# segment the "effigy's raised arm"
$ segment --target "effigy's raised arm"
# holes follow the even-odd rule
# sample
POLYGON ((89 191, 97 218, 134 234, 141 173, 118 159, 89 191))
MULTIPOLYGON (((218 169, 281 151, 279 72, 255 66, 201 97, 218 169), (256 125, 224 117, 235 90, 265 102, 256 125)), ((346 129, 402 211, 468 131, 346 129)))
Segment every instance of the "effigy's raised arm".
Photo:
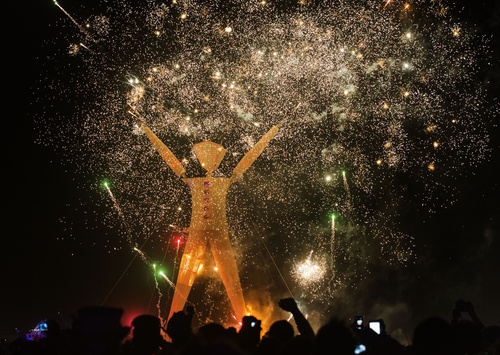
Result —
POLYGON ((174 155, 166 145, 143 123, 141 123, 141 128, 142 126, 143 131, 154 146, 163 159, 174 172, 174 173, 180 177, 185 177, 186 171, 181 163, 174 155))
POLYGON ((251 148, 238 164, 233 171, 233 175, 232 180, 234 181, 238 179, 253 163, 260 155, 271 140, 277 133, 279 129, 279 125, 275 125, 251 148))

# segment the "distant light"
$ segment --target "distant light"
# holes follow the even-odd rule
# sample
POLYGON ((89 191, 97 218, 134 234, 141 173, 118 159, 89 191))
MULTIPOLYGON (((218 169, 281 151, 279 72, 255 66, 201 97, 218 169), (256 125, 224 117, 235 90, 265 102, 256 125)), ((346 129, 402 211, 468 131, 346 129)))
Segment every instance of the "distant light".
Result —
POLYGON ((328 174, 325 178, 326 181, 331 181, 332 177, 329 175, 328 174))
POLYGON ((228 26, 228 27, 225 28, 225 32, 228 33, 230 33, 232 30, 232 28, 228 26))

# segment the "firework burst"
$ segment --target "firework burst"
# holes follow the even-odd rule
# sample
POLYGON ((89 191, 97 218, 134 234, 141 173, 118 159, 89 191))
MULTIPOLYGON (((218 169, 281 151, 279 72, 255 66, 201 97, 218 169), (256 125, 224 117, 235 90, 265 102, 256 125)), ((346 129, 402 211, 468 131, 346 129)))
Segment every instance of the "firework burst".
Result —
MULTIPOLYGON (((123 213, 138 239, 146 239, 161 225, 188 226, 189 191, 161 162, 135 122, 139 117, 172 149, 190 175, 202 174, 190 145, 206 139, 223 143, 229 152, 216 174, 228 176, 236 163, 272 125, 281 124, 280 134, 244 178, 245 184, 233 186, 228 202, 228 220, 234 231, 234 242, 241 255, 258 255, 249 230, 272 231, 267 238, 283 270, 291 270, 296 287, 321 297, 319 284, 355 284, 374 263, 394 267, 414 261, 414 238, 398 230, 400 208, 409 194, 430 211, 455 201, 455 183, 488 156, 488 124, 480 114, 484 93, 475 78, 481 70, 478 55, 488 55, 487 43, 454 19, 442 2, 356 1, 287 4, 262 1, 176 1, 165 3, 150 1, 137 7, 125 1, 114 1, 104 8, 82 9, 61 21, 56 53, 42 84, 53 89, 56 100, 79 100, 70 117, 40 117, 40 141, 65 150, 72 164, 83 167, 82 174, 106 174, 113 179, 123 213), (335 247, 331 245, 330 213, 338 215, 335 221, 335 247), (315 256, 297 264, 293 262, 313 248, 315 256), (327 278, 328 260, 335 260, 327 278)), ((241 257, 242 267, 252 269, 251 260, 241 257)))

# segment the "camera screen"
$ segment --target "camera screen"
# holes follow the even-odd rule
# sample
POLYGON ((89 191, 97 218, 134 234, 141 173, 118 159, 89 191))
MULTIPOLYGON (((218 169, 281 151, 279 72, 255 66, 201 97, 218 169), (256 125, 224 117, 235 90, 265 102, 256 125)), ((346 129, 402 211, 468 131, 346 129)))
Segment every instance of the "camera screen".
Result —
POLYGON ((361 344, 359 344, 355 349, 354 354, 360 354, 366 351, 366 349, 365 345, 361 344))
POLYGON ((381 329, 380 328, 380 322, 376 321, 374 322, 369 322, 369 325, 370 329, 371 329, 378 334, 380 334, 381 329))

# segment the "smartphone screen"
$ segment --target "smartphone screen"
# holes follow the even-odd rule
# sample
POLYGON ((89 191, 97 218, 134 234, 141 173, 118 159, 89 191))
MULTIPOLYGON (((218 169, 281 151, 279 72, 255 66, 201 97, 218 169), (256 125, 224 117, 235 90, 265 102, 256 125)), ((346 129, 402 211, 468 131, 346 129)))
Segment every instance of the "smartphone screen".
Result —
POLYGON ((371 329, 378 334, 380 334, 381 330, 380 323, 379 321, 371 321, 373 322, 369 322, 369 328, 371 329))
POLYGON ((366 349, 365 345, 361 344, 359 344, 355 349, 354 354, 360 354, 366 351, 366 349))

